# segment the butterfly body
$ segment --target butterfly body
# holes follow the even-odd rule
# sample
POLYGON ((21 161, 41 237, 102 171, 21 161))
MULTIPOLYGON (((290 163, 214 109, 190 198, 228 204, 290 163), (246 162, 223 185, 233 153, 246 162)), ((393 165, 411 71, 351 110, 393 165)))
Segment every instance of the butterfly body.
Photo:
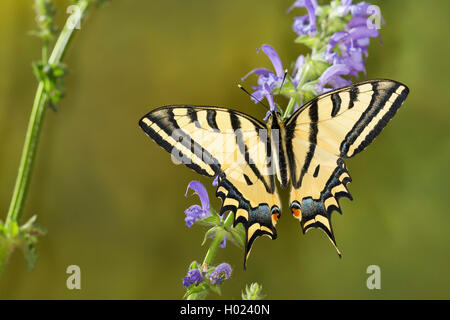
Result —
POLYGON ((371 143, 397 111, 409 92, 408 88, 399 82, 388 80, 370 80, 326 93, 306 103, 285 120, 276 110, 270 113, 266 124, 243 113, 225 108, 201 106, 166 106, 152 111, 140 120, 140 126, 150 137, 172 155, 172 159, 182 163, 200 174, 217 178, 218 184, 216 194, 223 202, 220 214, 230 211, 235 213, 234 224, 242 223, 246 230, 246 241, 244 267, 254 241, 258 236, 266 235, 273 239, 277 237, 275 226, 281 215, 281 203, 275 187, 275 175, 283 188, 291 186, 289 208, 294 218, 298 219, 304 233, 314 226, 324 231, 338 252, 331 223, 331 212, 336 211, 341 212, 338 200, 342 197, 352 198, 347 188, 351 179, 344 162, 345 158, 353 157, 371 143))

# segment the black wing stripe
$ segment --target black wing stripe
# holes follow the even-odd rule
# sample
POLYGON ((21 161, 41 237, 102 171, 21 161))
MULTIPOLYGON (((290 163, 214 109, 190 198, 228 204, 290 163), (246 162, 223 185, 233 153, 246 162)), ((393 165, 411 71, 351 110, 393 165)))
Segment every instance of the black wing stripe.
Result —
POLYGON ((294 136, 296 120, 295 121, 291 126, 285 128, 286 133, 285 134, 286 151, 287 155, 292 184, 296 187, 297 177, 296 175, 297 167, 295 159, 295 156, 293 152, 293 145, 292 141, 294 136))
MULTIPOLYGON (((243 157, 247 164, 251 169, 258 179, 263 183, 265 188, 268 193, 273 193, 273 187, 268 185, 268 183, 262 175, 260 171, 255 164, 255 162, 251 158, 249 154, 248 147, 244 140, 241 130, 241 125, 239 119, 234 112, 230 112, 230 120, 232 127, 235 132, 236 142, 243 157)), ((257 131, 259 135, 259 131, 257 131)))
POLYGON ((194 123, 198 121, 197 113, 192 107, 188 107, 187 110, 187 115, 190 119, 190 121, 194 123))
MULTIPOLYGON (((156 117, 149 113, 145 118, 153 123, 168 136, 172 137, 177 142, 184 146, 186 149, 190 150, 193 156, 203 163, 208 165, 214 173, 213 174, 209 173, 193 161, 189 161, 184 164, 195 171, 203 175, 210 176, 214 176, 220 172, 220 166, 219 161, 215 158, 197 142, 193 140, 190 136, 179 127, 172 110, 168 108, 167 112, 167 117, 162 118, 156 117)), ((149 126, 141 119, 140 124, 141 128, 162 147, 171 154, 176 154, 183 158, 183 151, 177 148, 164 139, 158 132, 149 126)))
POLYGON ((392 106, 387 112, 379 121, 369 133, 362 142, 355 150, 353 154, 354 155, 360 152, 366 148, 370 144, 386 125, 393 116, 394 116, 404 100, 405 100, 408 93, 406 88, 400 95, 398 95, 395 101, 392 106))
POLYGON ((302 182, 304 176, 308 170, 315 152, 317 142, 318 128, 318 106, 317 99, 309 109, 310 124, 309 135, 309 147, 299 179, 295 186, 297 188, 301 186, 302 182))
MULTIPOLYGON (((271 130, 271 137, 268 144, 270 148, 273 140, 275 149, 274 154, 278 155, 277 157, 279 164, 279 176, 282 188, 285 188, 287 186, 288 180, 287 163, 285 146, 283 137, 282 136, 284 133, 284 129, 280 128, 280 124, 274 119, 272 123, 271 130)), ((275 159, 271 157, 271 153, 268 158, 274 161, 275 159)))
MULTIPOLYGON (((172 154, 176 154, 183 158, 183 152, 170 143, 166 140, 156 131, 152 128, 148 126, 142 121, 140 123, 141 128, 159 145, 168 152, 172 154)), ((201 167, 197 164, 191 161, 184 163, 187 167, 195 171, 200 174, 211 177, 214 176, 209 173, 205 169, 201 167)))
MULTIPOLYGON (((153 117, 153 119, 149 117, 154 122, 159 126, 169 135, 174 135, 174 138, 178 140, 184 146, 189 149, 190 148, 192 154, 198 159, 209 165, 214 172, 213 176, 218 174, 221 170, 220 165, 218 160, 214 157, 181 128, 176 120, 172 109, 168 109, 167 112, 169 114, 168 121, 172 123, 174 130, 170 130, 170 128, 161 125, 157 118, 153 117)), ((194 109, 188 109, 188 115, 195 113, 195 116, 189 116, 192 122, 198 123, 197 116, 194 109)), ((209 173, 208 176, 212 176, 209 173)))
POLYGON ((378 90, 377 91, 378 85, 377 81, 376 83, 372 83, 372 89, 373 91, 371 101, 368 108, 364 111, 359 119, 348 133, 342 143, 340 149, 342 155, 346 155, 352 143, 353 143, 365 128, 365 125, 371 121, 375 115, 374 110, 376 106, 375 102, 376 102, 380 94, 378 90))
POLYGON ((337 115, 340 109, 341 105, 341 99, 339 93, 333 93, 331 96, 332 102, 333 104, 331 116, 334 117, 337 115))
POLYGON ((212 129, 217 132, 220 132, 220 130, 217 124, 216 120, 216 116, 217 112, 213 109, 208 109, 207 112, 207 122, 211 129, 212 129))
MULTIPOLYGON (((366 128, 385 106, 387 102, 395 93, 401 85, 398 83, 391 83, 389 88, 384 89, 378 89, 379 83, 375 82, 372 85, 373 92, 369 106, 363 113, 359 119, 348 133, 342 142, 340 148, 341 156, 347 158, 353 156, 358 152, 354 151, 351 155, 348 154, 349 150, 358 138, 366 128)), ((374 128, 364 141, 364 146, 358 150, 360 151, 372 141, 379 134, 381 130, 387 123, 386 119, 389 120, 394 114, 406 97, 408 91, 406 87, 397 98, 385 115, 378 123, 373 126, 374 128), (377 124, 381 124, 378 127, 377 124)))
POLYGON ((354 103, 357 99, 359 91, 359 88, 355 86, 350 89, 350 99, 348 109, 349 109, 353 108, 354 104, 354 103))

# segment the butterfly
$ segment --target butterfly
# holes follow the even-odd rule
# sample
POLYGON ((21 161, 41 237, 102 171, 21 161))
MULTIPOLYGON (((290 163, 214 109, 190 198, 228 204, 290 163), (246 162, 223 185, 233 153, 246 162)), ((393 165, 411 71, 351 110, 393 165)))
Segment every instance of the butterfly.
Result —
POLYGON ((239 111, 213 106, 176 105, 160 107, 150 112, 139 121, 139 125, 149 137, 171 154, 174 162, 180 162, 200 174, 217 179, 216 196, 222 199, 221 215, 229 211, 234 213, 234 226, 241 222, 246 229, 246 239, 244 259, 244 269, 254 241, 260 236, 266 235, 273 239, 277 239, 276 224, 281 215, 281 204, 275 185, 276 176, 282 189, 290 186, 290 212, 300 223, 303 233, 314 227, 323 230, 341 257, 331 225, 331 214, 335 211, 342 213, 339 203, 341 197, 352 198, 346 184, 352 181, 343 159, 354 157, 369 145, 393 117, 408 95, 410 89, 397 81, 379 79, 361 82, 322 94, 301 106, 289 118, 283 119, 279 112, 273 110, 265 123, 239 111))

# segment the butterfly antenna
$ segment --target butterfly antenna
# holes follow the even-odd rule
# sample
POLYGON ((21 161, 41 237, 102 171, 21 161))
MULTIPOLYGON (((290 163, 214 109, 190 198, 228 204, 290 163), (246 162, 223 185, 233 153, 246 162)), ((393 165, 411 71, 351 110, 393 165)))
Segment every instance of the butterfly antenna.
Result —
MULTIPOLYGON (((282 88, 285 82, 287 75, 288 71, 286 68, 285 70, 282 82, 280 86, 280 88, 278 94, 279 95, 281 94, 282 88)), ((278 101, 275 102, 277 102, 276 104, 278 105, 278 101)))
POLYGON ((257 99, 243 87, 239 84, 238 83, 238 87, 251 97, 259 103, 261 104, 268 109, 270 109, 269 107, 260 100, 257 99))
POLYGON ((283 86, 285 82, 287 75, 288 71, 286 68, 285 70, 282 82, 280 86, 280 88, 278 94, 280 94, 283 86))

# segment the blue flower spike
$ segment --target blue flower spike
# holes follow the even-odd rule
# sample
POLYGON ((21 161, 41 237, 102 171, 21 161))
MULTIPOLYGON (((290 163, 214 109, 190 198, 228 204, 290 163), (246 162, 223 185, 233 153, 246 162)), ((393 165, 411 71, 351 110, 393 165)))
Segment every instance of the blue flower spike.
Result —
POLYGON ((227 263, 221 263, 210 273, 209 278, 211 284, 216 285, 222 284, 224 280, 229 279, 231 275, 232 271, 231 266, 227 263))
POLYGON ((210 208, 210 204, 208 194, 205 188, 200 182, 196 181, 191 181, 188 186, 185 195, 186 198, 190 189, 194 190, 194 194, 198 195, 201 201, 201 205, 193 205, 189 207, 189 208, 185 210, 186 217, 185 218, 186 226, 191 227, 196 221, 207 218, 211 215, 210 208))
POLYGON ((183 278, 182 283, 183 281, 183 286, 187 288, 193 284, 195 284, 195 286, 198 286, 204 279, 203 275, 201 273, 198 269, 192 269, 188 271, 187 275, 183 278))

